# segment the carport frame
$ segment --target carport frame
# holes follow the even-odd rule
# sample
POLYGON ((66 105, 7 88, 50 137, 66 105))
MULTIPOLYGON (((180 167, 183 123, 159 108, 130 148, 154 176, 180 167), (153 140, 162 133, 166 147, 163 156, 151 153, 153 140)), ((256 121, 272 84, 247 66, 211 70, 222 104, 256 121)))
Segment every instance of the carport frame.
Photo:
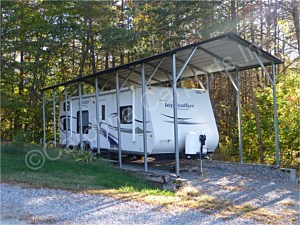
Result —
MULTIPOLYGON (((240 71, 255 68, 261 67, 273 88, 274 124, 276 151, 276 164, 279 168, 280 164, 278 129, 278 122, 276 96, 275 64, 281 64, 282 61, 249 42, 245 40, 233 33, 229 33, 212 38, 156 55, 113 68, 108 69, 97 73, 81 77, 48 87, 42 89, 43 95, 42 103, 43 117, 43 133, 44 137, 43 144, 46 145, 46 140, 45 91, 49 90, 53 90, 53 95, 56 88, 62 86, 65 88, 65 101, 67 104, 67 86, 74 83, 88 82, 91 78, 95 80, 95 84, 96 95, 99 95, 98 90, 98 80, 102 75, 109 74, 113 74, 116 80, 116 90, 118 137, 119 142, 118 146, 119 160, 119 165, 122 169, 121 129, 120 124, 120 106, 119 97, 120 87, 119 78, 124 80, 122 87, 128 82, 141 85, 143 93, 142 99, 143 105, 143 135, 144 157, 144 171, 148 170, 147 156, 146 123, 146 110, 144 105, 147 100, 145 93, 146 86, 150 84, 151 80, 160 81, 159 79, 153 79, 158 70, 168 77, 168 80, 171 81, 168 74, 172 74, 173 105, 177 105, 177 95, 176 88, 178 80, 188 66, 192 71, 193 75, 197 77, 195 70, 206 75, 206 83, 208 83, 208 77, 211 73, 205 69, 189 63, 197 50, 202 51, 213 58, 219 70, 212 73, 220 73, 224 72, 228 77, 237 92, 238 119, 239 151, 240 163, 243 163, 242 130, 240 92, 240 71), (220 56, 213 52, 203 47, 206 44, 223 39, 227 38, 235 43, 237 47, 241 49, 240 45, 248 49, 251 58, 254 54, 257 64, 248 64, 241 66, 225 57, 220 56), (172 68, 165 69, 160 67, 164 59, 169 57, 172 59, 172 68), (181 52, 192 49, 185 60, 177 59, 177 54, 181 52), (144 70, 146 64, 154 68, 153 72, 147 77, 144 70), (139 74, 141 79, 141 83, 129 79, 133 73, 139 74), (119 71, 131 71, 126 77, 120 76, 119 71), (230 73, 234 70, 237 74, 237 81, 234 80, 230 73), (181 66, 176 62, 178 61, 184 63, 177 74, 177 66, 181 66), (266 66, 271 66, 271 70, 272 76, 269 75, 266 66), (157 65, 152 64, 154 60, 159 60, 157 65), (135 67, 141 66, 140 74, 135 67), (168 69, 172 70, 172 72, 167 71, 168 69), (267 61, 263 62, 262 58, 267 61), (229 69, 226 65, 232 68, 229 69)), ((178 135, 177 107, 173 107, 174 125, 174 140, 176 167, 176 176, 180 177, 179 158, 178 135)), ((99 133, 99 117, 97 120, 97 150, 100 154, 100 144, 98 139, 99 133)), ((103 86, 100 92, 102 92, 111 79, 109 78, 103 86)), ((68 124, 67 120, 68 114, 66 111, 66 126, 68 131, 68 124)), ((241 50, 241 56, 245 57, 246 53, 241 50)), ((80 137, 82 140, 82 120, 81 127, 80 137)), ((96 106, 96 113, 100 108, 96 106)), ((68 139, 65 144, 68 146, 68 139)), ((80 90, 80 100, 81 98, 81 88, 80 90)), ((95 114, 99 116, 99 112, 95 114)), ((52 101, 55 101, 54 96, 52 101)), ((82 111, 81 106, 79 111, 82 111)))

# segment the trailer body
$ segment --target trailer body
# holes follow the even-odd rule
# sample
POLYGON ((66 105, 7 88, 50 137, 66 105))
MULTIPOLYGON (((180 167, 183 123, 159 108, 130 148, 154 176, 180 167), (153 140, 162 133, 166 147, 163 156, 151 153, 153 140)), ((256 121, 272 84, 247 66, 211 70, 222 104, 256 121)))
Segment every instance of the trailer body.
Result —
MULTIPOLYGON (((118 118, 116 102, 116 90, 104 91, 99 94, 99 125, 100 149, 113 152, 118 150, 119 141, 118 136, 117 118, 120 119, 121 141, 121 148, 123 153, 140 155, 144 154, 143 143, 142 89, 131 86, 130 88, 124 88, 119 91, 120 107, 120 116, 118 118)), ((211 103, 208 91, 197 89, 177 88, 177 107, 178 135, 179 151, 189 154, 196 154, 199 150, 199 134, 206 134, 206 142, 202 152, 207 154, 215 151, 219 141, 219 136, 211 103)), ((172 88, 166 87, 146 87, 146 125, 147 151, 148 155, 157 154, 174 153, 174 125, 172 88)), ((68 98, 67 105, 64 100, 60 102, 60 144, 65 146, 74 147, 79 146, 80 140, 80 123, 79 96, 68 98)), ((97 130, 96 107, 96 98, 95 94, 82 96, 82 119, 83 141, 85 145, 92 149, 97 149, 97 130)))

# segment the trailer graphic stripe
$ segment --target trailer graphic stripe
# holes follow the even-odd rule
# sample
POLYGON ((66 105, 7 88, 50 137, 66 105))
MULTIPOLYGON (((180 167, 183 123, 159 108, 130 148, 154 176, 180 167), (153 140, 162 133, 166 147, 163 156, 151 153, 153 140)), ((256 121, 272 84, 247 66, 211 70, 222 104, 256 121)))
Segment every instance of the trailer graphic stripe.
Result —
MULTIPOLYGON (((191 122, 179 121, 176 123, 184 125, 194 125, 201 124, 205 124, 207 123, 203 123, 191 122)), ((173 119, 172 121, 163 121, 165 122, 174 124, 172 123, 174 123, 173 119)))
MULTIPOLYGON (((177 118, 178 120, 177 124, 178 122, 178 124, 187 125, 194 125, 201 124, 205 124, 208 122, 199 123, 201 122, 188 122, 185 120, 189 120, 192 118, 177 118)), ((162 113, 160 114, 168 118, 170 118, 173 120, 165 120, 164 122, 170 123, 174 123, 174 118, 173 116, 169 116, 162 113)))
MULTIPOLYGON (((140 120, 135 119, 135 121, 139 123, 144 123, 142 122, 144 121, 140 120)), ((150 121, 146 121, 146 123, 150 123, 150 121)))
MULTIPOLYGON (((132 129, 128 128, 121 128, 121 132, 124 133, 132 133, 132 129)), ((141 134, 143 133, 143 129, 138 127, 136 127, 135 130, 136 134, 141 134)), ((108 127, 113 130, 117 130, 118 128, 115 126, 108 124, 107 125, 108 127)), ((153 131, 146 131, 147 133, 151 133, 153 131)))
MULTIPOLYGON (((60 127, 60 131, 63 131, 61 132, 66 133, 66 131, 61 128, 60 127)), ((77 134, 76 132, 72 131, 72 133, 77 134)), ((71 131, 70 129, 69 131, 71 131)))
MULTIPOLYGON (((116 117, 117 117, 117 113, 111 113, 110 116, 111 118, 116 117)), ((141 120, 135 119, 135 121, 139 123, 143 123, 143 121, 141 120)), ((146 121, 146 123, 150 123, 150 121, 146 121)))
POLYGON ((101 127, 100 128, 99 133, 105 137, 107 137, 110 144, 114 145, 118 145, 117 141, 117 137, 116 137, 112 134, 108 132, 106 131, 108 130, 106 130, 101 127))
MULTIPOLYGON (((162 113, 160 114, 166 117, 174 119, 174 117, 173 116, 169 116, 165 114, 162 113)), ((183 120, 188 120, 192 118, 178 118, 176 119, 183 120)))

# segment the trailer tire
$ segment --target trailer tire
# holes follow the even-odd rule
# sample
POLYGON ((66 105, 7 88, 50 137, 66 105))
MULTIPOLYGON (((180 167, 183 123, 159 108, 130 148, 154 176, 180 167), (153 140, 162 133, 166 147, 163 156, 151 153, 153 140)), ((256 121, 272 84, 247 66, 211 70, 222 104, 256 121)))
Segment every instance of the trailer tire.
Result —
POLYGON ((117 154, 109 151, 108 150, 107 155, 108 159, 113 160, 115 160, 117 158, 117 154))
POLYGON ((91 149, 90 144, 88 142, 84 142, 84 148, 82 148, 86 151, 90 151, 91 149))
MULTIPOLYGON (((83 150, 87 151, 92 150, 90 146, 90 143, 89 142, 85 142, 84 140, 83 145, 83 150)), ((80 147, 80 143, 78 143, 77 148, 78 150, 82 149, 80 147)))

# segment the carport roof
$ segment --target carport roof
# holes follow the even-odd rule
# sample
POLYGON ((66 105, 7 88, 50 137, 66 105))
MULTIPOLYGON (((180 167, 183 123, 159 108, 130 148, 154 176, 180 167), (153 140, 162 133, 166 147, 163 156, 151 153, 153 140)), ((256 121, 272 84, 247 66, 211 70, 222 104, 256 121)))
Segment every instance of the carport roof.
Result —
POLYGON ((99 88, 109 82, 111 90, 116 88, 115 74, 118 72, 120 85, 121 86, 125 83, 128 85, 141 85, 141 73, 142 65, 144 65, 145 76, 150 85, 154 85, 163 82, 172 81, 172 76, 173 54, 176 54, 176 68, 177 74, 183 68, 180 78, 186 78, 206 74, 221 72, 225 70, 229 71, 244 70, 261 67, 261 63, 257 60, 257 56, 261 61, 264 66, 283 63, 282 61, 253 44, 233 33, 229 33, 168 51, 149 57, 145 58, 126 64, 68 81, 44 88, 40 91, 45 91, 50 89, 54 89, 60 86, 67 86, 74 83, 83 82, 94 84, 94 80, 97 76, 99 88))

